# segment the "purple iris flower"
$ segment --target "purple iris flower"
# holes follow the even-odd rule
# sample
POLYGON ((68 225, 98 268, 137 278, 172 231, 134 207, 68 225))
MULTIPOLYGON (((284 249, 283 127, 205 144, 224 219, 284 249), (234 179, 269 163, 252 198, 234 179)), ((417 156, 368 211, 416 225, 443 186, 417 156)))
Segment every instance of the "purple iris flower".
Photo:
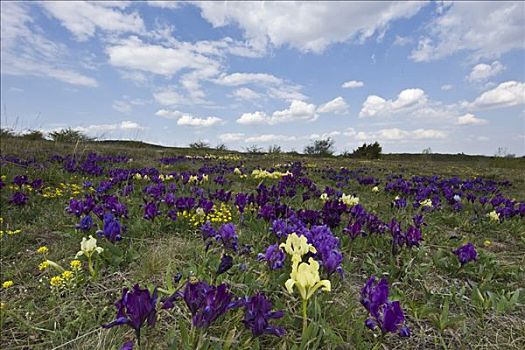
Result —
POLYGON ((89 215, 87 215, 81 219, 80 223, 76 225, 76 229, 86 232, 90 230, 94 225, 94 223, 92 217, 89 215))
POLYGON ((361 290, 361 303, 368 311, 372 317, 365 321, 365 326, 374 330, 378 325, 383 333, 393 333, 398 331, 400 336, 405 337, 410 336, 410 329, 404 325, 405 316, 399 302, 400 301, 392 301, 388 300, 389 288, 387 280, 383 278, 377 283, 376 282, 375 276, 372 276, 361 290))
POLYGON ((123 288, 122 297, 115 304, 117 311, 117 315, 115 320, 107 324, 102 325, 103 328, 110 328, 114 326, 124 325, 126 324, 135 330, 138 341, 140 345, 140 330, 146 321, 149 327, 153 327, 156 322, 156 313, 157 289, 155 288, 152 296, 148 289, 141 289, 136 283, 131 291, 127 288, 123 288))
POLYGON ((236 233, 235 232, 235 227, 236 226, 231 223, 227 223, 229 224, 223 224, 219 229, 216 237, 217 241, 221 241, 225 249, 231 249, 235 251, 237 251, 238 243, 237 244, 238 237, 236 233))
POLYGON ((124 343, 120 349, 121 350, 133 350, 134 348, 134 343, 133 341, 129 341, 125 343, 124 343))
POLYGON ((149 202, 144 204, 144 219, 154 221, 155 217, 159 215, 160 213, 156 202, 149 202))
POLYGON ((470 261, 478 260, 477 259, 477 253, 475 248, 473 244, 469 242, 468 243, 464 245, 453 251, 457 256, 462 266, 470 261))
POLYGON ((286 256, 283 250, 279 249, 279 243, 271 245, 266 249, 265 254, 258 254, 258 260, 262 261, 265 260, 271 270, 275 270, 283 267, 286 256))
POLYGON ((17 185, 17 186, 21 187, 24 185, 29 184, 29 181, 27 176, 25 175, 18 175, 13 178, 13 184, 17 185))
POLYGON ((171 296, 163 300, 163 309, 169 309, 174 307, 174 301, 182 296, 192 315, 192 323, 194 327, 201 328, 205 328, 209 326, 221 316, 231 309, 238 306, 237 302, 232 301, 233 296, 229 291, 226 284, 222 284, 216 287, 208 285, 206 282, 200 281, 196 282, 188 281, 183 292, 179 291, 175 293, 171 296))
POLYGON ((244 304, 245 313, 243 321, 245 327, 251 330, 254 337, 256 337, 265 334, 271 334, 280 337, 284 335, 285 331, 283 327, 278 327, 270 325, 270 319, 278 319, 284 316, 284 312, 280 310, 278 311, 272 311, 272 302, 262 293, 257 292, 254 296, 248 298, 244 304))
POLYGON ((114 217, 113 213, 105 213, 103 221, 103 231, 97 231, 97 235, 105 237, 113 243, 122 239, 121 235, 123 228, 118 219, 114 217))
POLYGON ((41 179, 36 179, 32 181, 31 184, 30 184, 33 189, 36 190, 40 189, 43 185, 43 180, 41 179))
POLYGON ((201 233, 204 241, 208 240, 210 238, 215 237, 217 236, 217 232, 213 227, 210 222, 211 221, 206 221, 201 227, 201 233))
POLYGON ((238 208, 238 209, 241 214, 244 213, 245 208, 247 205, 247 195, 244 193, 238 193, 235 198, 235 204, 238 208))
POLYGON ((23 206, 26 205, 29 199, 29 198, 25 193, 17 191, 18 192, 13 193, 13 194, 9 200, 9 203, 19 206, 23 206))
POLYGON ((423 240, 422 237, 421 229, 410 225, 405 235, 405 240, 407 247, 419 246, 420 242, 423 240))
POLYGON ((68 207, 66 207, 66 210, 68 213, 76 215, 78 217, 80 217, 84 210, 83 209, 83 204, 82 200, 70 199, 68 207))

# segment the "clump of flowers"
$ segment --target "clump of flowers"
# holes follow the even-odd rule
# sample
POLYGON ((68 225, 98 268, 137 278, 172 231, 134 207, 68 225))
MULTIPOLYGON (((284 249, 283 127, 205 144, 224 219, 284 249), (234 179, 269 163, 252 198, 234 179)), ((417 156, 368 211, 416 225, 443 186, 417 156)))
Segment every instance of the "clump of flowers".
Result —
POLYGON ((221 203, 219 206, 213 205, 212 209, 207 212, 202 208, 198 208, 189 212, 185 216, 183 211, 182 218, 189 218, 190 223, 195 227, 200 226, 209 220, 212 223, 227 223, 232 221, 232 214, 230 209, 225 203, 221 203))
POLYGON ((452 252, 458 257, 458 259, 462 266, 471 261, 473 261, 477 260, 477 252, 474 246, 471 242, 468 242, 468 243, 462 246, 461 246, 452 252))
POLYGON ((361 303, 367 310, 371 317, 365 321, 365 325, 372 330, 379 327, 383 333, 394 333, 398 332, 400 336, 405 337, 410 335, 410 330, 404 323, 404 314, 399 301, 388 301, 389 291, 388 281, 383 277, 378 283, 373 275, 361 290, 361 303))
POLYGON ((238 306, 237 302, 233 301, 233 295, 230 293, 226 284, 222 284, 218 286, 210 286, 205 282, 194 279, 190 279, 186 284, 183 292, 178 291, 169 297, 163 300, 163 309, 170 309, 174 307, 174 301, 182 297, 192 315, 192 325, 197 328, 207 328, 215 321, 229 310, 238 306))
POLYGON ((148 289, 141 289, 138 284, 135 284, 131 290, 124 288, 122 292, 122 297, 115 304, 117 311, 117 315, 115 320, 107 324, 102 325, 103 328, 109 328, 122 325, 128 325, 134 329, 139 344, 140 346, 140 330, 146 322, 149 327, 155 327, 156 319, 157 287, 155 288, 152 296, 148 289))
POLYGON ((268 172, 267 170, 254 169, 251 175, 256 179, 263 179, 267 178, 272 179, 279 179, 285 176, 292 176, 294 175, 290 172, 288 170, 285 174, 279 171, 268 172))
POLYGON ((342 202, 349 207, 352 207, 358 204, 359 204, 359 197, 354 197, 356 196, 350 195, 342 194, 341 199, 342 202))
POLYGON ((490 221, 497 222, 501 221, 500 220, 500 217, 499 213, 494 210, 487 214, 487 218, 488 217, 490 221))
POLYGON ((243 321, 242 321, 246 328, 250 329, 254 337, 256 337, 265 334, 270 334, 281 337, 285 333, 284 328, 274 326, 270 324, 270 319, 278 319, 284 316, 284 311, 272 311, 272 302, 262 293, 257 292, 254 296, 248 298, 244 303, 245 314, 243 321))
POLYGON ((2 283, 2 288, 7 289, 13 286, 14 284, 15 283, 11 280, 7 280, 2 283))
POLYGON ((274 244, 269 246, 266 250, 264 254, 259 253, 257 257, 259 261, 265 261, 270 269, 273 270, 279 269, 283 267, 286 256, 283 250, 281 250, 278 244, 274 244))

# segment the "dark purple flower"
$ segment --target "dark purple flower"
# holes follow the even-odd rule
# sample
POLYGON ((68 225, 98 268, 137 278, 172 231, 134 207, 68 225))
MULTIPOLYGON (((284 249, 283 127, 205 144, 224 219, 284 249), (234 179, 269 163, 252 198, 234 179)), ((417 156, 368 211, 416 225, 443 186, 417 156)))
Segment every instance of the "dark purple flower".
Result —
POLYGON ((143 207, 144 209, 144 219, 153 221, 160 213, 158 209, 158 206, 156 202, 147 202, 149 203, 145 203, 143 207))
POLYGON ((43 185, 43 180, 41 179, 36 179, 32 181, 31 184, 30 184, 33 189, 36 190, 40 189, 43 185))
POLYGON ((90 230, 94 225, 94 223, 92 217, 89 215, 87 215, 81 219, 80 223, 76 225, 76 229, 86 232, 90 230))
POLYGON ((222 257, 218 268, 216 274, 219 275, 229 270, 233 265, 233 258, 230 256, 225 254, 222 257))
POLYGON ((361 291, 361 298, 360 302, 369 312, 375 319, 379 316, 379 312, 380 306, 387 302, 389 293, 388 281, 384 277, 377 283, 375 283, 376 279, 373 275, 367 282, 361 291))
POLYGON ((182 296, 192 315, 192 323, 194 327, 201 328, 205 328, 209 326, 221 316, 234 307, 238 306, 236 302, 232 302, 233 296, 229 291, 226 284, 222 284, 216 287, 208 285, 205 281, 193 281, 189 280, 186 284, 185 288, 183 292, 178 291, 171 296, 163 300, 163 309, 168 309, 174 307, 174 301, 182 296))
POLYGON ((278 243, 269 246, 266 250, 264 254, 258 254, 258 260, 263 261, 261 260, 265 260, 271 270, 275 270, 283 267, 286 256, 283 250, 280 249, 278 243))
POLYGON ((241 214, 244 213, 245 208, 248 202, 247 201, 247 195, 244 193, 238 193, 235 198, 235 204, 238 208, 238 209, 241 214))
POLYGON ((210 222, 211 221, 206 221, 201 227, 201 233, 204 241, 209 240, 207 239, 215 237, 217 236, 217 232, 213 227, 210 222))
POLYGON ((24 185, 29 184, 29 181, 27 176, 25 175, 16 175, 13 180, 13 184, 17 185, 17 186, 21 187, 24 185))
POLYGON ((405 240, 407 247, 419 246, 419 245, 422 240, 422 236, 421 229, 413 226, 409 226, 407 231, 405 235, 405 240))
POLYGON ((121 350, 133 350, 134 348, 134 343, 133 341, 129 341, 125 343, 124 343, 120 349, 121 350))
POLYGON ((461 264, 462 266, 470 261, 473 261, 477 259, 477 253, 473 244, 469 242, 469 243, 466 244, 453 251, 457 256, 461 264))
POLYGON ((131 291, 127 288, 123 288, 122 297, 115 304, 117 311, 117 315, 115 320, 107 324, 102 325, 103 328, 109 328, 116 326, 127 324, 134 329, 139 343, 140 343, 140 330, 146 321, 149 327, 153 327, 156 322, 156 314, 157 288, 154 289, 153 295, 150 295, 149 289, 140 289, 139 285, 136 283, 131 291))
POLYGON ((219 229, 216 237, 217 241, 221 241, 225 249, 231 249, 235 251, 237 251, 238 242, 237 244, 238 237, 235 232, 235 227, 236 226, 231 223, 227 223, 229 224, 223 224, 219 229))
POLYGON ((23 206, 26 205, 29 199, 29 198, 25 193, 17 191, 18 192, 13 193, 13 194, 9 200, 9 203, 19 206, 23 206))
POLYGON ((283 328, 270 325, 270 319, 278 319, 284 316, 284 311, 272 311, 272 302, 262 293, 257 293, 251 297, 244 303, 245 313, 243 321, 245 327, 251 330, 254 337, 256 337, 265 334, 270 334, 281 337, 285 332, 283 328))
POLYGON ((122 236, 121 236, 123 229, 118 219, 114 217, 113 213, 105 213, 103 221, 103 230, 97 232, 99 236, 104 236, 113 243, 122 239, 122 236))
POLYGON ((404 314, 401 308, 399 301, 389 301, 382 305, 380 309, 380 315, 376 318, 383 333, 392 332, 390 333, 395 333, 400 327, 404 322, 404 314))

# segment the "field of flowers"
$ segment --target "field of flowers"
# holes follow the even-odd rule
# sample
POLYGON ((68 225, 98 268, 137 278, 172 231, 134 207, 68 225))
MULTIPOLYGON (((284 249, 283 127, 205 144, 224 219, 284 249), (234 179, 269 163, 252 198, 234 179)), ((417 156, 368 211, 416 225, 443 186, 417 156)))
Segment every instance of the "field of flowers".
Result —
POLYGON ((408 160, 363 161, 340 158, 309 158, 296 155, 248 155, 237 153, 92 144, 68 145, 2 139, 0 194, 1 349, 468 349, 472 348, 525 349, 525 166, 523 159, 454 161, 408 160))

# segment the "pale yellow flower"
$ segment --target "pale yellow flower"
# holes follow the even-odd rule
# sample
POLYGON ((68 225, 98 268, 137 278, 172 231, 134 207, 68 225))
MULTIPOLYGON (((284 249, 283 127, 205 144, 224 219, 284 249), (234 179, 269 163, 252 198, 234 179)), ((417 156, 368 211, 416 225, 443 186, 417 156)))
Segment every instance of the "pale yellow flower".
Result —
POLYGON ((81 245, 81 249, 76 255, 77 258, 83 255, 84 255, 88 258, 92 258, 90 257, 96 252, 99 254, 103 252, 103 248, 97 246, 97 240, 90 235, 88 240, 84 237, 82 238, 81 245))
POLYGON ((6 289, 12 287, 14 284, 15 283, 11 280, 6 280, 8 281, 4 281, 2 285, 2 288, 6 289))
POLYGON ((350 207, 357 205, 359 202, 359 197, 355 197, 352 195, 347 195, 343 194, 341 198, 341 201, 346 205, 350 207))
POLYGON ((323 291, 331 292, 331 282, 328 280, 321 280, 319 274, 319 263, 310 257, 308 263, 304 262, 300 263, 296 262, 292 263, 292 270, 290 275, 290 279, 286 280, 285 286, 289 293, 293 293, 293 287, 296 286, 302 299, 307 301, 314 294, 317 289, 322 288, 323 291))
POLYGON ((500 219, 500 214, 495 211, 491 211, 491 212, 487 214, 487 217, 492 221, 496 221, 497 223, 500 219))

